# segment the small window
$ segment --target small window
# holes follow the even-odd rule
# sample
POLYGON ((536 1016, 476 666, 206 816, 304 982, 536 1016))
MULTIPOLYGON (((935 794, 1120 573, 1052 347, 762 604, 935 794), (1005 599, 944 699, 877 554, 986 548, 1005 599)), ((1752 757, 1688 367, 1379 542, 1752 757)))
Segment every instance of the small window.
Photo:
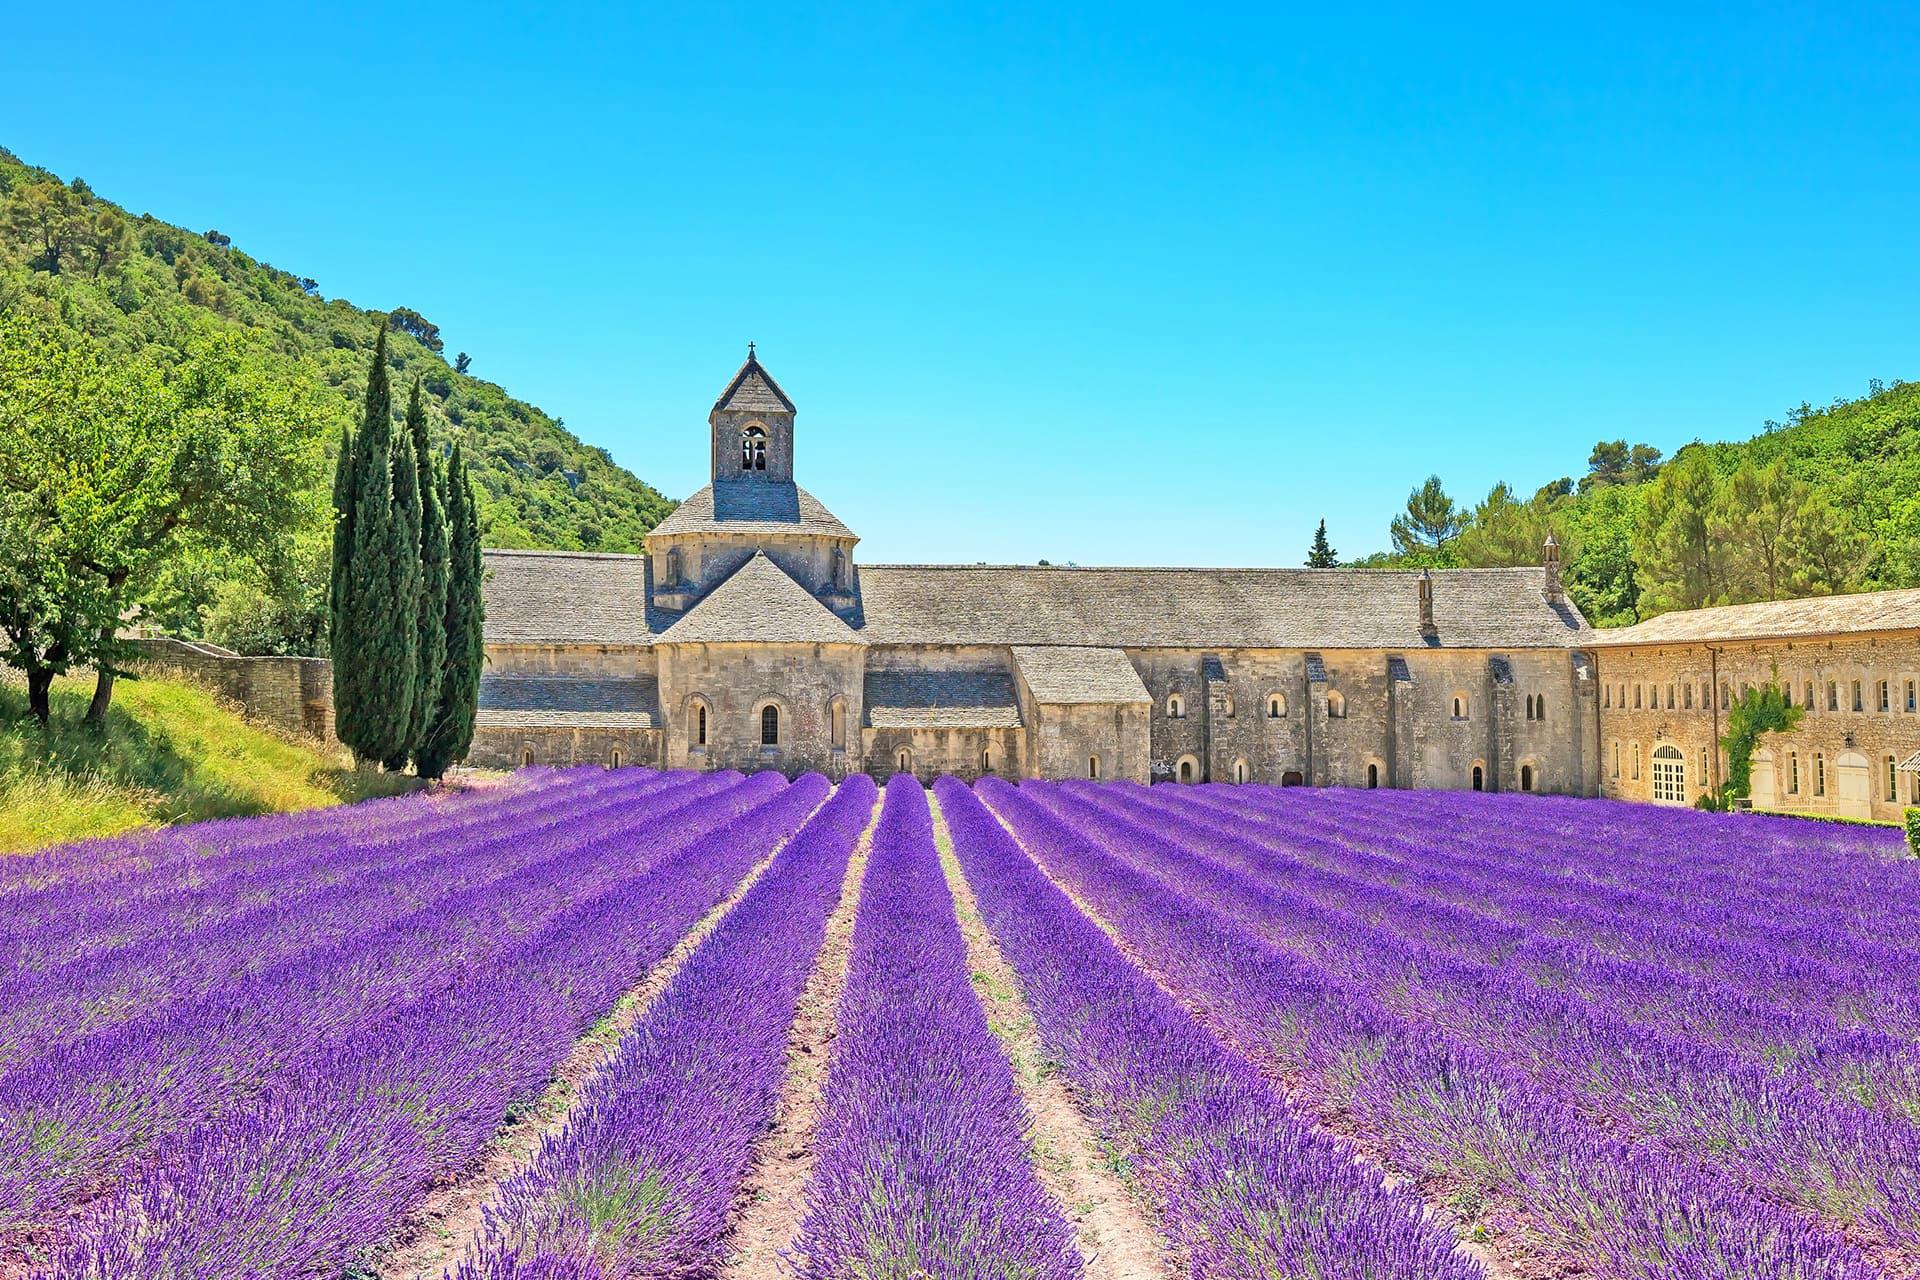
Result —
POLYGON ((1181 719, 1185 717, 1184 700, 1180 694, 1175 693, 1168 696, 1167 703, 1167 714, 1170 719, 1181 719))
POLYGON ((1326 697, 1327 717, 1334 719, 1345 718, 1346 710, 1344 697, 1338 690, 1330 690, 1326 697))
POLYGON ((1468 701, 1466 695, 1457 692, 1452 699, 1452 718, 1456 720, 1463 720, 1467 718, 1468 710, 1468 701))
POLYGON ((1666 694, 1666 709, 1671 710, 1675 709, 1676 705, 1676 687, 1672 684, 1668 684, 1666 694))
POLYGON ((832 748, 845 750, 846 745, 846 705, 843 699, 836 697, 829 705, 830 737, 832 748))
POLYGON ((1636 684, 1633 688, 1633 703, 1634 709, 1642 709, 1642 685, 1636 684))
POLYGON ((704 747, 708 742, 708 709, 703 703, 695 706, 695 745, 704 747))
POLYGON ((1368 789, 1377 789, 1379 785, 1379 765, 1371 762, 1367 764, 1366 777, 1366 785, 1368 789))
POLYGON ((1523 792, 1532 792, 1534 788, 1534 777, 1533 766, 1529 764, 1522 764, 1520 772, 1520 787, 1523 792))
POLYGON ((624 756, 623 752, 620 748, 616 747, 611 749, 609 756, 609 767, 617 769, 623 766, 624 762, 624 756))
POLYGON ((1839 704, 1838 683, 1830 680, 1827 685, 1827 711, 1836 713, 1840 708, 1839 704))
POLYGON ((535 754, 534 749, 530 746, 524 746, 521 752, 520 759, 520 763, 522 767, 528 767, 533 765, 535 761, 535 754))
POLYGON ((1233 780, 1237 784, 1245 784, 1248 779, 1248 762, 1243 758, 1235 760, 1232 767, 1233 780))
POLYGON ((1857 713, 1863 711, 1864 707, 1863 703, 1862 682, 1854 679, 1851 683, 1851 698, 1852 710, 1857 713))
POLYGON ((1788 761, 1787 792, 1796 796, 1799 792, 1799 764, 1797 752, 1789 752, 1788 761))
POLYGON ((1885 798, 1888 802, 1894 802, 1898 799, 1897 776, 1897 757, 1888 754, 1885 758, 1886 781, 1885 798))
POLYGON ((1880 680, 1877 686, 1877 708, 1879 712, 1886 713, 1891 711, 1891 683, 1886 680, 1880 680))
POLYGON ((1905 682, 1905 712, 1910 713, 1916 712, 1916 682, 1910 679, 1905 682))
POLYGON ((1282 694, 1276 693, 1270 695, 1267 701, 1267 714, 1269 718, 1284 718, 1287 713, 1286 697, 1282 694))
POLYGON ((1816 753, 1814 759, 1815 763, 1814 776, 1814 795, 1823 796, 1826 792, 1826 765, 1823 753, 1816 753))
POLYGON ((1100 770, 1100 757, 1096 754, 1088 757, 1088 775, 1089 779, 1097 780, 1101 777, 1100 770))
POLYGON ((1612 744, 1612 753, 1611 776, 1615 779, 1619 779, 1621 775, 1622 749, 1620 741, 1615 739, 1612 744))
POLYGON ((982 750, 980 760, 980 768, 983 775, 992 775, 995 771, 994 755, 992 747, 987 747, 982 750))
POLYGON ((1723 683, 1721 689, 1721 709, 1724 710, 1730 709, 1732 697, 1730 683, 1723 683))
POLYGON ((1703 747, 1700 751, 1699 766, 1699 783, 1700 789, 1705 790, 1706 780, 1708 776, 1708 756, 1707 749, 1703 747))
POLYGON ((1632 744, 1631 753, 1632 771, 1631 776, 1632 780, 1640 780, 1642 771, 1641 766, 1642 759, 1641 754, 1641 746, 1637 742, 1632 744))
POLYGON ((1603 692, 1603 705, 1610 709, 1612 706, 1612 686, 1605 686, 1603 692))
POLYGON ((760 717, 760 741, 762 746, 777 746, 779 742, 779 724, 780 714, 777 706, 770 704, 762 709, 760 717))
POLYGON ((741 471, 766 471, 767 438, 765 430, 757 424, 746 427, 741 434, 741 471))
POLYGON ((1690 682, 1683 686, 1683 708, 1689 710, 1693 709, 1695 702, 1695 692, 1693 684, 1690 682))
POLYGON ((1224 718, 1232 718, 1235 714, 1235 706, 1232 694, 1228 693, 1222 696, 1222 714, 1224 718))
POLYGON ((913 759, 911 750, 904 747, 897 751, 895 761, 897 773, 911 773, 913 769, 913 759))
POLYGON ((1193 757, 1187 756, 1180 759, 1177 765, 1176 774, 1177 780, 1182 783, 1193 783, 1197 776, 1197 763, 1193 757))
POLYGON ((1803 707, 1807 711, 1814 711, 1815 701, 1814 682, 1808 681, 1804 685, 1803 707))

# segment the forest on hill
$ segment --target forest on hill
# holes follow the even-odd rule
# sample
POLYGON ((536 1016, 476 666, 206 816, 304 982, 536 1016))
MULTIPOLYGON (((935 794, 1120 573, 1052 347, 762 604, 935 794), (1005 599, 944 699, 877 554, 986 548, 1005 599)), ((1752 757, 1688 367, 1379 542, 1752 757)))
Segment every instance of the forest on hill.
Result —
MULTIPOLYGON (((1393 550, 1354 563, 1370 566, 1485 567, 1538 564, 1549 532, 1560 541, 1569 593, 1595 626, 1626 625, 1670 610, 1853 591, 1920 586, 1920 383, 1874 381, 1864 396, 1817 409, 1805 402, 1746 442, 1690 443, 1668 460, 1651 446, 1618 440, 1596 443, 1583 475, 1562 477, 1526 496, 1502 482, 1477 504, 1456 502, 1437 475, 1414 488, 1390 527, 1393 550)), ((1333 558, 1322 537, 1309 555, 1324 563, 1333 558)))
POLYGON ((487 546, 632 551, 674 503, 538 409, 472 373, 466 352, 450 353, 436 325, 409 307, 373 311, 323 294, 319 282, 252 258, 218 230, 193 231, 125 208, 95 194, 83 179, 63 180, 0 149, 0 315, 24 317, 67 338, 94 344, 114 358, 172 366, 210 337, 238 338, 245 360, 302 405, 314 480, 276 554, 243 560, 212 553, 177 557, 141 602, 147 622, 175 633, 208 638, 247 652, 324 652, 330 514, 326 483, 344 426, 355 421, 375 336, 388 328, 390 381, 402 390, 421 380, 434 446, 443 453, 460 439, 476 490, 483 541, 487 546))

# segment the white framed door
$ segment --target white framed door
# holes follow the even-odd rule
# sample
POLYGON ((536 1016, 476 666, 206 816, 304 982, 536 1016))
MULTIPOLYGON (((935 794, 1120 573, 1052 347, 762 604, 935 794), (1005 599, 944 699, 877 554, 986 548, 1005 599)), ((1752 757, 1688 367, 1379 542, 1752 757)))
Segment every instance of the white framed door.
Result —
POLYGON ((1652 779, 1653 799, 1659 803, 1686 804, 1686 768, 1683 752, 1670 745, 1655 749, 1652 759, 1652 779))

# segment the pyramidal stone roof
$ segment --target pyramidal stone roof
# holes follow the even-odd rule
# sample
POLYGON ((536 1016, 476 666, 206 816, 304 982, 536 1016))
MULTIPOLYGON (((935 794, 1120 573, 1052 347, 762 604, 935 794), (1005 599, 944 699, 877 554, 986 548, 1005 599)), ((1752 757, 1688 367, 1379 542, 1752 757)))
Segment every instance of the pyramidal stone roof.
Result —
POLYGON ((865 640, 819 602, 762 552, 758 552, 656 639, 655 643, 822 643, 865 644, 865 640))
POLYGON ((692 533, 786 533, 851 538, 856 536, 815 498, 792 482, 745 480, 708 484, 683 502, 648 535, 668 536, 692 533))
POLYGON ((770 374, 759 363, 750 343, 748 357, 715 402, 713 411, 776 412, 794 413, 794 405, 770 374))

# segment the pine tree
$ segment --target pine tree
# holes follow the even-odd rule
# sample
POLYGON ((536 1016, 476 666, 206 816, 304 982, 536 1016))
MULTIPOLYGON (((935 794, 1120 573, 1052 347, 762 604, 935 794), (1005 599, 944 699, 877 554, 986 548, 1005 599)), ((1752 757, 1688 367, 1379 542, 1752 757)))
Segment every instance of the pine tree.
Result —
POLYGON ((466 756, 472 740, 480 674, 484 660, 482 584, 483 576, 477 509, 458 442, 444 474, 446 519, 451 543, 448 555, 449 581, 445 609, 445 665, 436 709, 423 746, 416 756, 416 770, 422 777, 439 778, 450 764, 466 756))
POLYGON ((1323 517, 1318 524, 1306 563, 1307 567, 1318 568, 1338 568, 1337 554, 1329 544, 1325 521, 1323 517))
POLYGON ((382 694, 392 731, 380 758, 387 769, 397 771, 405 767, 413 751, 415 726, 414 709, 419 683, 419 617, 422 582, 421 548, 422 506, 413 441, 410 432, 402 431, 392 439, 392 500, 384 550, 391 572, 394 611, 381 635, 382 694))
POLYGON ((431 453, 419 379, 414 380, 406 420, 415 458, 420 510, 420 585, 416 624, 416 682, 408 741, 410 754, 418 761, 438 704, 447 650, 445 618, 449 579, 449 536, 441 495, 444 487, 431 453))

